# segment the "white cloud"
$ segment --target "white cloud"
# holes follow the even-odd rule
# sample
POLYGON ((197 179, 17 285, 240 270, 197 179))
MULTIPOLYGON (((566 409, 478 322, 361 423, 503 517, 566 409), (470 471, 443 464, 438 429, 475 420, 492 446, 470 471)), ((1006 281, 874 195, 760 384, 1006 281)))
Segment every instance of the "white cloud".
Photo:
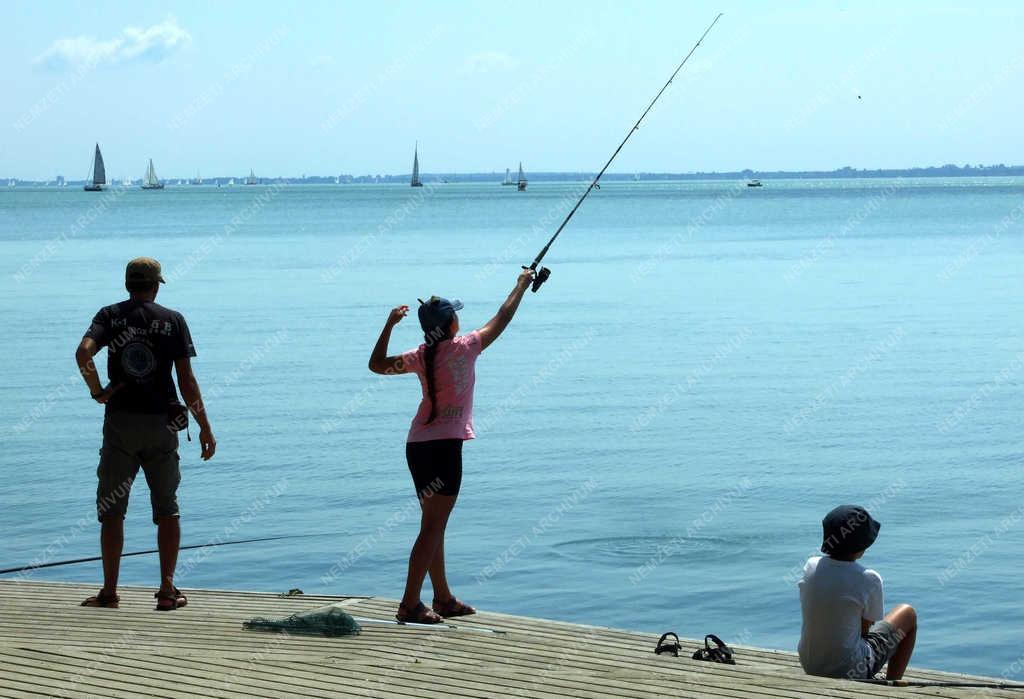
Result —
POLYGON ((33 62, 36 66, 53 70, 67 70, 105 65, 117 65, 136 62, 159 62, 186 45, 191 38, 187 31, 180 26, 175 18, 171 17, 164 21, 146 28, 126 27, 119 37, 103 40, 92 37, 79 37, 58 39, 33 62))
POLYGON ((484 51, 472 55, 467 58, 462 68, 462 73, 485 73, 495 71, 505 71, 510 70, 516 66, 516 62, 507 54, 499 51, 484 51))

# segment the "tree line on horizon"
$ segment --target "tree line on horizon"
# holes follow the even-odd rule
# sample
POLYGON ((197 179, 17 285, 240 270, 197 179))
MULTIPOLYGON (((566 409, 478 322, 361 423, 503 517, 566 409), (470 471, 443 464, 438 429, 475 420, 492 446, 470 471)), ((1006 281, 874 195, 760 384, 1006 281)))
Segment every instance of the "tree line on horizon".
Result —
MULTIPOLYGON (((627 173, 604 173, 601 181, 627 181, 716 180, 853 178, 1024 176, 1024 165, 945 164, 940 166, 904 168, 860 169, 847 166, 833 170, 775 170, 706 171, 674 173, 641 172, 627 173)), ((260 177, 261 184, 326 184, 409 183, 411 173, 394 175, 357 175, 345 174, 325 176, 285 177, 260 177)), ((503 172, 483 173, 420 173, 424 182, 440 183, 499 182, 504 178, 503 172)), ((559 172, 528 172, 529 181, 590 181, 597 172, 563 171, 559 172)), ((245 176, 233 175, 204 179, 204 186, 226 185, 230 178, 240 182, 245 176)), ((20 180, 13 178, 14 183, 28 185, 47 185, 47 181, 20 180)), ((67 185, 78 185, 85 181, 68 180, 67 185)), ((165 180, 169 182, 179 179, 173 177, 165 180)))

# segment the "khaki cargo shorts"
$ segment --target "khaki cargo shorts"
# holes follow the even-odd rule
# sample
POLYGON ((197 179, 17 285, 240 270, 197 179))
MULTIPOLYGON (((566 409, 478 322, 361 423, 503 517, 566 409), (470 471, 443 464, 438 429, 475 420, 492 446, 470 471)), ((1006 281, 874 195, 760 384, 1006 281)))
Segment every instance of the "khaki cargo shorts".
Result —
POLYGON ((97 472, 99 482, 96 501, 98 518, 101 522, 107 516, 125 517, 131 486, 141 466, 150 490, 150 498, 154 524, 161 517, 178 517, 179 509, 176 494, 180 479, 177 432, 167 428, 167 416, 124 412, 114 412, 105 417, 103 429, 103 440, 97 472))

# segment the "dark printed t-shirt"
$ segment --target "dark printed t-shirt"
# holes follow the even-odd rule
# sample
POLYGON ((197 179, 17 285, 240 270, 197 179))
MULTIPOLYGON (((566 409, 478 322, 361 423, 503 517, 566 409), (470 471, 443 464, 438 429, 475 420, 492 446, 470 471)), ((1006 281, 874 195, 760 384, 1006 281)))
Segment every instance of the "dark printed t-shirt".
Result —
POLYGON ((100 348, 106 347, 108 352, 107 373, 112 386, 121 385, 106 404, 106 414, 120 411, 153 414, 166 413, 169 402, 176 400, 177 394, 171 372, 174 359, 196 356, 191 336, 184 318, 180 313, 155 303, 129 300, 101 308, 84 336, 93 339, 100 348))

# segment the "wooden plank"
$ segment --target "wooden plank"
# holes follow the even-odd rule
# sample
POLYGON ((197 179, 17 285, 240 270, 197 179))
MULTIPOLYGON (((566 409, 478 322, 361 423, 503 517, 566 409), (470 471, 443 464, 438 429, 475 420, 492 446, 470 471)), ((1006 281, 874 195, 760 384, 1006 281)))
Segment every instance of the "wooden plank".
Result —
MULTIPOLYGON (((153 613, 152 588, 124 587, 120 610, 84 609, 76 605, 98 587, 71 583, 0 581, 0 687, 14 687, 14 696, 39 694, 76 680, 92 694, 107 696, 227 696, 375 697, 480 699, 513 693, 531 699, 643 699, 654 696, 772 699, 811 699, 825 695, 844 698, 1021 696, 992 690, 890 688, 805 676, 794 653, 745 647, 737 647, 737 667, 653 655, 653 634, 484 612, 458 621, 459 626, 507 630, 507 635, 370 626, 359 636, 340 638, 272 634, 241 630, 241 620, 256 616, 279 617, 331 603, 342 603, 353 615, 379 619, 393 619, 396 601, 368 597, 294 596, 235 591, 190 590, 190 606, 170 613, 153 613), (91 672, 100 656, 105 673, 91 672)), ((915 676, 971 682, 975 677, 914 669, 915 676)), ((698 640, 683 639, 684 647, 697 647, 698 640)))

